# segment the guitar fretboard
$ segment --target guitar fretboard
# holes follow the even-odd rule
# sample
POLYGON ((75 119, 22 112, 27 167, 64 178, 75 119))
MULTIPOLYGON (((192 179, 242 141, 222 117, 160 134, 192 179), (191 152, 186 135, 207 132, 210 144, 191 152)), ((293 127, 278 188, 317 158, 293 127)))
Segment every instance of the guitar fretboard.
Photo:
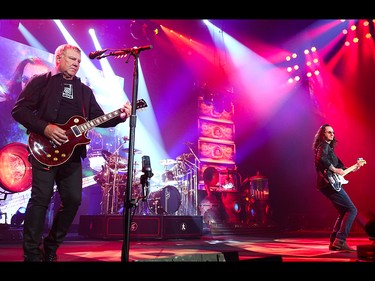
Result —
POLYGON ((78 128, 81 133, 90 130, 95 127, 100 125, 101 124, 118 116, 122 113, 121 109, 118 109, 114 111, 96 118, 89 121, 78 126, 78 128))

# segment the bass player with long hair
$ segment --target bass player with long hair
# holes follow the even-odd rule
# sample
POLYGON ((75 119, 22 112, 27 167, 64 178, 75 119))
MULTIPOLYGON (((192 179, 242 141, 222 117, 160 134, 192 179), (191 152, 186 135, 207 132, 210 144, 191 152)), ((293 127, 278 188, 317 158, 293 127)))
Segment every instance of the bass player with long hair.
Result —
POLYGON ((334 130, 329 124, 323 124, 318 130, 315 135, 313 143, 313 148, 315 155, 315 165, 317 173, 317 189, 327 198, 328 198, 338 212, 338 216, 334 224, 330 237, 329 250, 336 251, 347 251, 351 252, 356 250, 348 246, 346 240, 349 234, 354 221, 357 215, 357 209, 356 207, 344 189, 343 184, 347 183, 343 176, 352 171, 357 171, 365 162, 363 159, 359 158, 356 164, 348 168, 344 166, 343 162, 338 158, 334 151, 334 150, 337 145, 337 141, 334 130))

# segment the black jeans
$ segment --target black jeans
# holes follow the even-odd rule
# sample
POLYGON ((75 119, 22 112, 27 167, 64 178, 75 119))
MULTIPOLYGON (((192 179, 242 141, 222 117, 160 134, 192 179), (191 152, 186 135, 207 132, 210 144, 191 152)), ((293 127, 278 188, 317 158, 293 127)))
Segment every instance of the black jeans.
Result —
POLYGON ((346 192, 343 188, 338 192, 333 189, 330 185, 329 185, 324 188, 320 189, 320 190, 331 202, 338 212, 339 214, 335 222, 330 239, 331 242, 333 242, 335 238, 345 241, 349 234, 353 223, 355 219, 357 214, 357 210, 355 206, 346 192))
POLYGON ((63 242, 80 206, 82 198, 82 165, 80 161, 75 161, 69 160, 64 164, 57 166, 48 168, 37 161, 34 157, 30 156, 30 161, 32 164, 32 181, 31 196, 28 202, 26 210, 23 228, 23 248, 25 257, 36 257, 41 255, 41 247, 46 215, 54 190, 55 183, 60 196, 61 203, 55 216, 50 230, 47 236, 44 240, 44 249, 51 253, 55 253, 60 244, 63 242))

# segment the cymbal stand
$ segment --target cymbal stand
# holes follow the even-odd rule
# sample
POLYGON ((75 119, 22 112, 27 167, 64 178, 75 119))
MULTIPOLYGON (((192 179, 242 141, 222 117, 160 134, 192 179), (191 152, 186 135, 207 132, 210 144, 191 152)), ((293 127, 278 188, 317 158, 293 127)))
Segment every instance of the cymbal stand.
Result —
POLYGON ((189 186, 187 178, 188 174, 188 170, 187 166, 185 162, 185 155, 181 155, 183 156, 178 156, 176 159, 176 163, 172 169, 174 178, 177 182, 177 186, 181 195, 181 204, 179 209, 178 210, 178 215, 189 215, 189 207, 188 209, 189 202, 189 198, 188 198, 190 186, 189 186))
POLYGON ((102 194, 101 209, 101 214, 105 214, 106 215, 111 214, 110 208, 111 204, 110 203, 112 200, 113 196, 113 192, 112 188, 110 184, 111 178, 111 171, 109 166, 106 162, 102 168, 103 173, 104 171, 104 175, 105 179, 101 186, 102 186, 103 191, 102 189, 103 196, 102 194))
POLYGON ((119 147, 112 153, 111 157, 113 155, 117 156, 115 157, 116 163, 119 159, 119 151, 122 146, 123 148, 124 143, 125 144, 127 140, 128 139, 124 138, 123 137, 124 141, 121 145, 120 143, 119 147))
MULTIPOLYGON (((125 140, 114 152, 110 157, 109 161, 110 163, 114 163, 114 167, 112 171, 113 173, 113 181, 111 190, 112 190, 111 204, 110 209, 110 214, 118 214, 119 212, 119 203, 120 189, 119 185, 121 184, 119 178, 119 162, 120 158, 119 153, 120 148, 127 142, 125 140)), ((124 193, 120 195, 124 196, 124 193)))
POLYGON ((187 215, 197 215, 198 213, 198 167, 197 163, 192 162, 187 159, 185 159, 185 163, 189 168, 188 167, 187 177, 188 187, 189 187, 187 191, 187 201, 186 205, 187 211, 187 215))
POLYGON ((191 204, 190 204, 193 209, 191 212, 191 215, 198 215, 198 167, 199 169, 200 160, 199 159, 190 145, 187 145, 191 153, 194 157, 194 162, 189 161, 186 156, 184 159, 186 164, 190 166, 190 172, 191 174, 189 178, 189 186, 191 187, 189 191, 189 196, 191 204))
POLYGON ((116 214, 118 213, 119 201, 119 193, 118 168, 118 162, 116 159, 115 164, 113 171, 113 176, 112 191, 111 214, 116 214))

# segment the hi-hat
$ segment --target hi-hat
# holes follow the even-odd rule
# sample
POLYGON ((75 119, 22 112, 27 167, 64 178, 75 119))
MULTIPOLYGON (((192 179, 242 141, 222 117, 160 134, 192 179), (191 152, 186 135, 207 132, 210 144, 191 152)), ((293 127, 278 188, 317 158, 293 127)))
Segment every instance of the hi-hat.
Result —
POLYGON ((160 164, 166 166, 176 164, 176 160, 170 159, 162 159, 164 160, 160 160, 160 164))
MULTIPOLYGON (((142 151, 138 149, 134 149, 134 153, 137 154, 141 154, 142 152, 142 151)), ((122 150, 126 153, 130 152, 129 151, 129 150, 130 149, 126 148, 122 150)))

